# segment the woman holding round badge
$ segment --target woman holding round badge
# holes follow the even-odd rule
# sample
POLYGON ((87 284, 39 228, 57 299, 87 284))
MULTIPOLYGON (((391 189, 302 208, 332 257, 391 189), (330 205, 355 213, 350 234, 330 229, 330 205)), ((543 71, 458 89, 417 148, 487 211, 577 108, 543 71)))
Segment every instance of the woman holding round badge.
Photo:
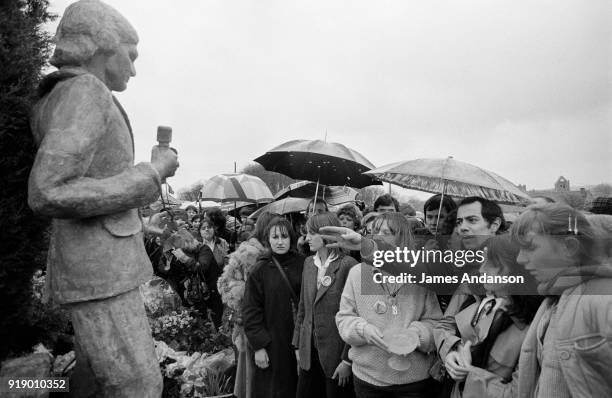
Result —
POLYGON ((304 265, 299 306, 293 342, 300 368, 297 392, 297 398, 319 397, 323 398, 348 397, 354 396, 351 380, 351 363, 342 359, 342 353, 349 348, 339 336, 335 323, 335 315, 339 310, 340 299, 348 273, 357 262, 351 257, 344 254, 337 248, 328 249, 318 230, 326 226, 341 226, 336 214, 327 212, 310 216, 306 225, 307 234, 305 239, 314 255, 307 258, 304 265))
MULTIPOLYGON (((356 396, 364 398, 377 397, 426 397, 431 395, 434 384, 429 372, 435 361, 435 347, 432 331, 435 324, 442 314, 435 294, 427 289, 411 284, 395 283, 387 278, 389 274, 385 272, 384 267, 378 268, 363 263, 350 270, 341 298, 340 309, 336 316, 336 322, 340 335, 344 341, 350 344, 349 357, 352 361, 352 368, 356 396)), ((408 221, 400 213, 387 213, 376 218, 373 232, 387 238, 394 238, 396 247, 412 249, 414 245, 408 221)))

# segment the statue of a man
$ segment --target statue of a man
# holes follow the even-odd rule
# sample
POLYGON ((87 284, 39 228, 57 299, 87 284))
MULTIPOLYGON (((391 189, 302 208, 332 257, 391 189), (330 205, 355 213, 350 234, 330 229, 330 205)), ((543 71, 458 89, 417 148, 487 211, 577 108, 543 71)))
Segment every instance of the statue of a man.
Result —
POLYGON ((73 397, 161 397, 162 380, 147 319, 138 286, 152 277, 152 268, 143 244, 143 225, 137 209, 156 200, 160 193, 160 181, 174 174, 178 164, 176 154, 169 148, 154 146, 151 161, 134 165, 134 146, 131 128, 126 113, 111 92, 125 90, 129 78, 135 75, 134 62, 137 56, 137 33, 127 20, 113 8, 97 0, 81 0, 69 6, 59 24, 55 38, 56 48, 51 61, 59 70, 45 77, 40 86, 40 98, 33 111, 32 129, 39 148, 29 180, 29 205, 36 212, 53 218, 47 273, 48 286, 52 299, 70 309, 74 328, 77 365, 70 386, 73 397))

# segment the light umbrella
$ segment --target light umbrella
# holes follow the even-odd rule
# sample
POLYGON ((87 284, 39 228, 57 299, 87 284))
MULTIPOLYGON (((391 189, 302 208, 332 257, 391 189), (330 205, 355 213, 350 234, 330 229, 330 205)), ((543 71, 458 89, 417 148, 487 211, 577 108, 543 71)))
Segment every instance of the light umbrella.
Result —
POLYGON ((213 177, 206 182, 201 189, 202 195, 200 199, 204 201, 227 202, 266 203, 274 200, 273 194, 263 180, 255 176, 244 174, 221 174, 213 177))
MULTIPOLYGON (((492 172, 471 164, 455 160, 453 157, 439 159, 418 159, 390 164, 364 173, 383 181, 398 185, 405 188, 440 194, 463 198, 473 196, 479 196, 499 203, 514 204, 528 203, 532 200, 529 195, 522 191, 510 181, 492 172)), ((438 218, 442 205, 441 200, 438 218)))
POLYGON ((273 195, 265 182, 258 177, 246 174, 236 174, 223 174, 217 175, 206 181, 201 190, 201 200, 205 201, 228 202, 234 202, 234 208, 236 208, 236 202, 261 203, 267 203, 274 200, 273 195))
POLYGON ((508 180, 492 172, 471 164, 455 160, 451 157, 444 159, 420 159, 390 164, 364 173, 380 180, 401 186, 405 188, 434 193, 440 193, 458 197, 479 196, 496 202, 510 204, 527 203, 531 201, 530 196, 508 180))
MULTIPOLYGON (((328 186, 320 185, 317 195, 326 200, 329 204, 334 205, 354 201, 359 193, 358 191, 353 188, 345 186, 328 186)), ((289 185, 275 194, 275 198, 276 200, 288 197, 307 198, 311 199, 315 196, 316 188, 316 183, 311 181, 301 181, 289 185)))
POLYGON ((268 204, 252 213, 249 217, 254 219, 258 218, 261 214, 266 212, 278 214, 283 215, 296 212, 300 212, 305 211, 311 199, 305 198, 301 198, 287 197, 268 204))

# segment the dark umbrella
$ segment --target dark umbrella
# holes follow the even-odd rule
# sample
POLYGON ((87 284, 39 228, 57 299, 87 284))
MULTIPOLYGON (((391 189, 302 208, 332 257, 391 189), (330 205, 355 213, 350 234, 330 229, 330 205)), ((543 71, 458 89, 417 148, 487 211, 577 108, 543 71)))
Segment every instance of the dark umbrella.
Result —
POLYGON ((359 153, 339 143, 332 143, 319 140, 292 140, 272 149, 256 159, 266 170, 280 173, 292 178, 311 181, 326 185, 344 186, 344 185, 356 188, 362 188, 371 185, 382 185, 370 176, 361 174, 376 167, 359 153))

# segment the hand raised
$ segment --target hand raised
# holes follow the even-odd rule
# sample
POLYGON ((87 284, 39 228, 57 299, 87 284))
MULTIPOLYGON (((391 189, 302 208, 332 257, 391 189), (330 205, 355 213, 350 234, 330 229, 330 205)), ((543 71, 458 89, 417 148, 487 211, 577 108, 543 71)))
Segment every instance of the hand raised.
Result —
POLYGON ((326 245, 328 248, 343 248, 349 250, 360 250, 362 237, 360 234, 348 228, 342 227, 327 226, 320 228, 320 233, 322 238, 334 242, 326 245))

